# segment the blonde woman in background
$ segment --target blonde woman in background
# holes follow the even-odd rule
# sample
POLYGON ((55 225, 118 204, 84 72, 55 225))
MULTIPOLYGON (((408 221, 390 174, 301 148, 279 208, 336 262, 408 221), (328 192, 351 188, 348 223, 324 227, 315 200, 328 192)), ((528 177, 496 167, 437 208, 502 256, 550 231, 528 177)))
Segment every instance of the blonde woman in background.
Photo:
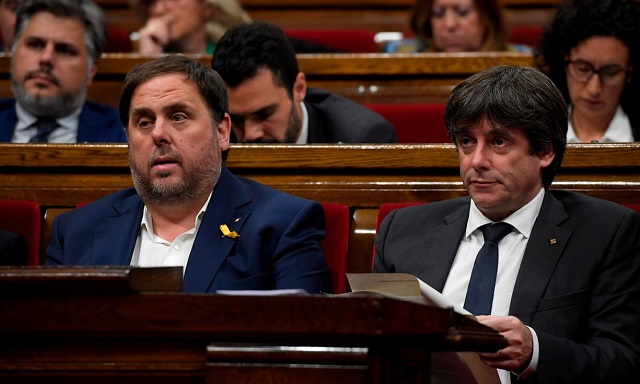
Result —
POLYGON ((236 0, 130 0, 133 7, 141 8, 147 17, 145 24, 140 30, 133 34, 135 41, 134 46, 139 53, 147 55, 166 53, 170 52, 196 54, 212 54, 215 49, 215 44, 230 26, 251 20, 248 14, 236 0))
POLYGON ((520 45, 508 44, 508 31, 501 8, 497 0, 416 0, 409 21, 412 36, 396 41, 392 41, 386 44, 382 51, 389 53, 445 52, 509 51, 531 52, 531 47, 520 45))

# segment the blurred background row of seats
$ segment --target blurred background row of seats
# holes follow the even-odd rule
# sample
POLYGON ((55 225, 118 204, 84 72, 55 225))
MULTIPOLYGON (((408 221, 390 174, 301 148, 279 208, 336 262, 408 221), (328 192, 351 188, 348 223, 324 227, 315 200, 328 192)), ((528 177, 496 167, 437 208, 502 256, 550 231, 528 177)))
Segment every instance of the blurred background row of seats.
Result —
MULTIPOLYGON (((290 37, 310 42, 323 46, 336 53, 375 53, 380 52, 380 43, 389 40, 383 36, 390 36, 397 38, 407 35, 402 33, 393 34, 385 33, 376 33, 370 30, 341 28, 339 29, 288 29, 284 32, 290 37)), ((132 52, 132 43, 130 39, 131 31, 110 26, 107 30, 107 44, 104 53, 127 53, 132 52)), ((524 27, 514 29, 511 34, 510 43, 534 46, 542 31, 541 27, 524 27)), ((307 54, 316 52, 303 52, 307 54)))

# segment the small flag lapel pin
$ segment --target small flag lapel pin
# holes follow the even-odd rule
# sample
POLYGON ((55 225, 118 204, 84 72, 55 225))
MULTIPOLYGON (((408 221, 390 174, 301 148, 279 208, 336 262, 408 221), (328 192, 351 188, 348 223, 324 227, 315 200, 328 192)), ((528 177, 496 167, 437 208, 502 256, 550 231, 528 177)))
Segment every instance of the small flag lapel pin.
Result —
POLYGON ((220 224, 220 229, 224 237, 228 237, 234 239, 238 238, 241 236, 235 231, 230 231, 227 225, 226 224, 222 224, 221 226, 220 224))
POLYGON ((552 245, 556 244, 557 242, 558 241, 554 238, 550 239, 549 240, 549 244, 552 245))

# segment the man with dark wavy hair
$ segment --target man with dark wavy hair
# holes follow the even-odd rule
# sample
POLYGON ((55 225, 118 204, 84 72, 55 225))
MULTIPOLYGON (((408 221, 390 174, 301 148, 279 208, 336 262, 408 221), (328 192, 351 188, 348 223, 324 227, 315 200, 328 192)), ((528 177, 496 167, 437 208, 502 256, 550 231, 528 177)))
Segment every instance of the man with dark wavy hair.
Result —
POLYGON ((640 214, 615 203, 572 192, 549 188, 561 164, 566 145, 567 107, 560 93, 548 77, 533 68, 497 66, 469 77, 454 88, 446 106, 445 123, 458 152, 462 181, 470 196, 425 204, 393 211, 384 219, 376 236, 374 272, 412 273, 476 316, 478 321, 497 330, 508 342, 508 346, 495 353, 481 353, 480 358, 488 365, 498 369, 502 383, 516 382, 555 384, 584 383, 637 383, 640 369, 640 214))
POLYGON ((233 26, 226 32, 218 43, 212 61, 212 67, 220 73, 227 86, 229 97, 229 112, 231 116, 233 133, 238 142, 287 143, 305 144, 310 143, 395 143, 397 139, 394 127, 381 116, 366 107, 335 93, 307 87, 305 75, 299 70, 295 51, 291 43, 281 28, 272 24, 261 22, 251 22, 233 26))

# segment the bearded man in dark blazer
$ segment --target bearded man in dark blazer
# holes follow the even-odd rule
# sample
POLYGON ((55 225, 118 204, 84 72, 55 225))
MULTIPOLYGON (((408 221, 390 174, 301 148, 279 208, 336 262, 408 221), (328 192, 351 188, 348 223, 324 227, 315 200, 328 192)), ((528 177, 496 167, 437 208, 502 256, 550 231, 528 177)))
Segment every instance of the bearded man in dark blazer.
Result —
POLYGON ((469 297, 479 290, 470 288, 485 240, 482 227, 500 222, 509 229, 501 240, 497 240, 498 255, 495 279, 489 290, 488 312, 474 313, 480 322, 497 330, 508 340, 508 346, 495 353, 481 353, 480 357, 489 366, 497 368, 502 382, 536 383, 636 383, 640 374, 639 348, 640 300, 640 215, 620 205, 573 192, 549 189, 566 150, 567 108, 560 93, 546 76, 532 68, 498 66, 472 76, 455 87, 446 106, 445 123, 459 155, 461 176, 469 196, 405 208, 391 212, 382 223, 376 238, 374 272, 411 273, 469 310, 469 297))
POLYGON ((15 98, 0 100, 0 142, 27 143, 95 143, 126 142, 126 135, 119 119, 117 109, 112 106, 86 100, 88 88, 97 72, 99 61, 106 44, 106 23, 102 9, 93 0, 22 0, 17 7, 15 40, 11 50, 11 86, 15 98))

